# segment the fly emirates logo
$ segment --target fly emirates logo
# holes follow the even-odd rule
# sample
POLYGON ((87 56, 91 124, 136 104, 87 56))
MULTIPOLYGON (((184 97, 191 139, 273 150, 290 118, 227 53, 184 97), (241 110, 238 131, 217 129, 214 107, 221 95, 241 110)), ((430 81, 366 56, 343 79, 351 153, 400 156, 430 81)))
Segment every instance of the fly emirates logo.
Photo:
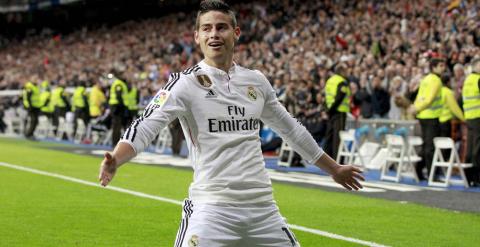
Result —
POLYGON ((258 130, 260 126, 260 120, 252 118, 245 118, 245 107, 240 107, 232 105, 228 105, 226 109, 228 114, 226 118, 219 119, 215 118, 208 118, 208 124, 209 132, 213 133, 220 132, 232 132, 241 131, 258 130))

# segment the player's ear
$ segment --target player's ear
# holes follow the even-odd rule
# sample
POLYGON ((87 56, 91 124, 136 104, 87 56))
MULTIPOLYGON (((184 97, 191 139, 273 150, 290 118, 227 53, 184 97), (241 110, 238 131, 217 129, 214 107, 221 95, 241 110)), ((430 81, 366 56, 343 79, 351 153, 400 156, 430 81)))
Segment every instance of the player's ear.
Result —
POLYGON ((239 26, 235 27, 234 31, 235 41, 238 41, 241 34, 241 31, 239 27, 237 27, 239 26))
POLYGON ((199 34, 197 30, 195 31, 194 32, 194 36, 195 42, 198 46, 200 43, 199 38, 199 34))

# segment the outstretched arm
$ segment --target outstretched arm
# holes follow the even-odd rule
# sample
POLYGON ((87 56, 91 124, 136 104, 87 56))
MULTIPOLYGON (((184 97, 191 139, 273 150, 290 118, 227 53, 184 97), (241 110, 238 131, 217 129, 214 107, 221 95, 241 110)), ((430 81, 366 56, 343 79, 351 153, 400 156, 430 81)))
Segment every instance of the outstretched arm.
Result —
POLYGON ((314 164, 329 173, 335 181, 344 187, 349 190, 357 190, 362 188, 359 180, 364 180, 364 179, 359 168, 349 165, 339 165, 327 154, 320 148, 306 128, 293 118, 279 102, 274 92, 267 80, 267 88, 265 93, 266 97, 264 108, 261 118, 265 123, 281 136, 283 140, 287 142, 297 152, 305 159, 309 162, 314 164))
POLYGON ((144 110, 143 114, 133 122, 131 126, 126 131, 112 153, 109 152, 105 153, 104 159, 101 164, 99 178, 102 186, 106 186, 113 178, 118 167, 130 160, 137 154, 142 152, 165 126, 180 115, 186 111, 185 101, 183 96, 187 90, 183 89, 183 82, 181 78, 171 91, 162 89, 157 94, 147 107, 144 110))
POLYGON ((333 180, 349 190, 357 190, 362 188, 360 182, 365 180, 361 174, 362 172, 359 168, 349 165, 340 165, 327 154, 320 149, 309 132, 286 111, 285 108, 278 103, 266 107, 270 108, 262 114, 262 120, 281 136, 296 151, 301 154, 303 158, 314 164, 331 175, 333 180))
POLYGON ((99 176, 99 180, 102 186, 106 186, 113 178, 115 174, 117 169, 123 164, 127 162, 135 156, 136 154, 132 146, 127 143, 119 142, 112 153, 108 152, 105 153, 104 158, 101 164, 100 169, 99 176))

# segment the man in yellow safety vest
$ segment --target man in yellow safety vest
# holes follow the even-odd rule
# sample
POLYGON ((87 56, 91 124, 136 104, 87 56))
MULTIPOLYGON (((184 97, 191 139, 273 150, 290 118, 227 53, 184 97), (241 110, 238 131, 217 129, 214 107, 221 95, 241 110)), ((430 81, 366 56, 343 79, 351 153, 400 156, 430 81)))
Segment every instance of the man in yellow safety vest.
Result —
POLYGON ((65 91, 65 86, 66 84, 65 79, 61 78, 58 80, 57 85, 53 90, 51 99, 54 110, 53 118, 52 120, 52 124, 54 127, 54 134, 57 135, 57 131, 59 126, 59 119, 61 118, 65 118, 67 112, 70 108, 70 104, 67 97, 67 93, 65 91))
POLYGON ((73 136, 75 137, 78 126, 77 120, 79 119, 83 121, 85 128, 87 127, 90 120, 89 111, 88 98, 88 94, 86 90, 86 82, 82 80, 78 81, 77 82, 77 86, 74 91, 72 98, 72 110, 74 113, 74 125, 73 136))
POLYGON ((450 77, 444 75, 442 78, 443 85, 441 89, 441 94, 442 110, 439 118, 440 128, 440 136, 445 137, 451 137, 451 121, 454 116, 461 121, 465 121, 464 115, 454 96, 454 92, 450 89, 449 85, 450 77))
POLYGON ((133 80, 129 82, 128 87, 128 99, 126 103, 128 111, 128 118, 126 122, 125 126, 129 126, 133 120, 137 118, 138 110, 138 105, 140 97, 139 91, 135 84, 133 80))
POLYGON ((468 130, 467 141, 467 157, 466 162, 473 163, 473 167, 465 171, 469 182, 470 186, 480 186, 480 58, 478 57, 471 62, 472 72, 465 80, 462 91, 463 107, 468 130))
POLYGON ((348 82, 346 79, 347 68, 345 64, 338 64, 335 68, 335 73, 327 81, 325 87, 326 105, 327 103, 328 112, 327 112, 329 120, 327 124, 325 147, 325 152, 335 159, 337 155, 340 139, 339 132, 345 129, 347 113, 350 112, 350 97, 351 93, 348 82))
POLYGON ((96 118, 102 115, 104 110, 104 108, 106 101, 106 97, 103 91, 100 81, 97 81, 92 87, 92 88, 89 95, 89 111, 90 115, 92 118, 96 118))
POLYGON ((108 104, 110 108, 110 113, 112 117, 112 122, 111 126, 112 132, 112 146, 116 145, 120 139, 121 135, 121 131, 123 126, 124 119, 126 115, 128 98, 128 90, 127 85, 124 80, 117 77, 113 79, 113 82, 110 87, 108 104))
POLYGON ((41 110, 42 114, 46 116, 51 120, 52 116, 54 109, 51 98, 51 93, 50 82, 47 80, 43 80, 40 86, 40 92, 41 110))
POLYGON ((421 80, 417 95, 413 105, 411 105, 408 111, 416 116, 420 123, 421 129, 421 136, 423 140, 422 151, 421 156, 423 161, 417 163, 416 170, 419 180, 425 180, 426 178, 423 171, 426 166, 429 175, 433 158, 434 148, 433 139, 440 135, 440 128, 439 119, 442 109, 441 93, 442 83, 441 76, 446 68, 445 60, 438 58, 433 58, 430 62, 430 73, 428 74, 421 80))
POLYGON ((38 120, 40 109, 42 105, 40 99, 40 91, 38 87, 38 78, 34 75, 30 81, 25 82, 22 92, 23 104, 25 108, 28 112, 28 117, 29 123, 27 127, 26 125, 25 132, 25 137, 29 139, 34 139, 33 135, 36 128, 38 124, 38 120))

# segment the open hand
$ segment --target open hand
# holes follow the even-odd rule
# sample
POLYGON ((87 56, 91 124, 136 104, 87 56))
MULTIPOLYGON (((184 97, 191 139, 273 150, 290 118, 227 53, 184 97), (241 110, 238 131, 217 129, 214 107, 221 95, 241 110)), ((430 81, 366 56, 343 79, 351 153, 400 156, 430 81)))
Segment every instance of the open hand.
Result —
POLYGON ((333 180, 344 187, 349 190, 358 190, 362 188, 364 188, 363 187, 358 180, 365 181, 365 179, 362 174, 361 176, 362 171, 358 168, 354 166, 348 165, 341 165, 336 171, 336 172, 332 174, 332 178, 335 179, 333 180))
POLYGON ((99 178, 100 184, 103 186, 107 186, 108 184, 113 178, 116 172, 117 168, 116 160, 114 158, 110 152, 106 152, 103 160, 100 167, 99 178))

